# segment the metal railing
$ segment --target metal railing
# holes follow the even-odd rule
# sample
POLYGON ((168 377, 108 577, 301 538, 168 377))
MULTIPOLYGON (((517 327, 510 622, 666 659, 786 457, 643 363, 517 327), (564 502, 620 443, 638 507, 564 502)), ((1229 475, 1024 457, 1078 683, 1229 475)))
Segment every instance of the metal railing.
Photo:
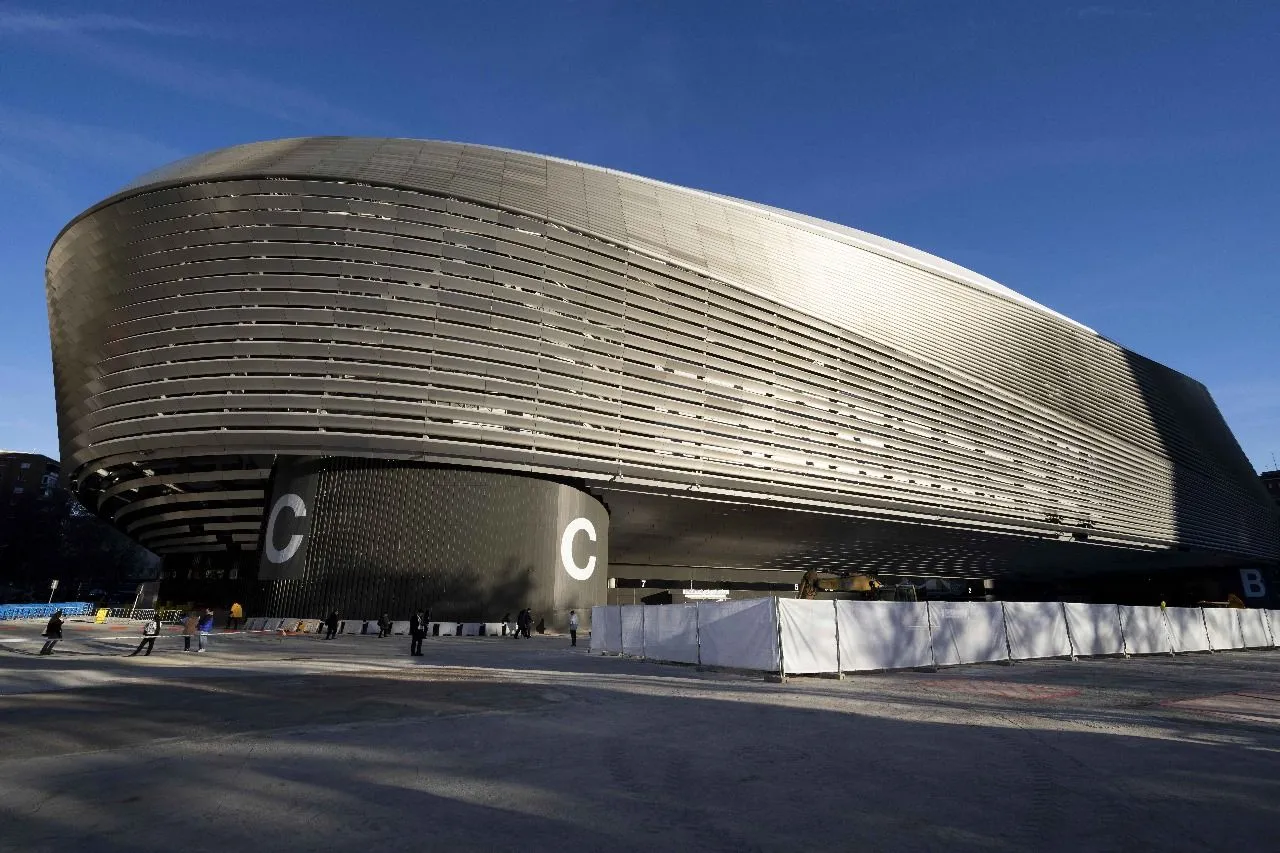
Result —
POLYGON ((185 611, 176 609, 164 609, 158 610, 150 608, 108 608, 107 618, 137 620, 148 620, 159 614, 162 623, 169 624, 180 624, 185 618, 185 611))

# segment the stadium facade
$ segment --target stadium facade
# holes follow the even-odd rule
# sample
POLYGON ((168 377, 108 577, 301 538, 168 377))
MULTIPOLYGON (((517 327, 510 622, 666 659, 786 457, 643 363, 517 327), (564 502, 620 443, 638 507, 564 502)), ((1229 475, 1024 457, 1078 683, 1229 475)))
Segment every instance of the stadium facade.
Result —
POLYGON ((1280 540, 1267 496, 1204 386, 982 276, 889 240, 805 216, 564 160, 460 143, 336 137, 280 140, 219 150, 159 169, 77 217, 58 237, 48 257, 47 284, 63 464, 81 500, 164 558, 168 576, 239 571, 269 582, 266 609, 301 615, 337 607, 374 612, 432 603, 462 617, 532 607, 556 623, 568 608, 603 602, 608 584, 790 586, 806 568, 971 578, 1252 565, 1277 561, 1280 540))

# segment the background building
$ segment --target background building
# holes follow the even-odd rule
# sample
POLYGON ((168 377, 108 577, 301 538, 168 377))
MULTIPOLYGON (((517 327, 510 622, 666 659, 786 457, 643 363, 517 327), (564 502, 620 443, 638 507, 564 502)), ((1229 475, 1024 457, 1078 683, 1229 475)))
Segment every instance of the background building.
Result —
POLYGON ((267 579, 262 608, 316 614, 333 607, 404 609, 432 602, 462 616, 532 607, 552 617, 605 598, 607 588, 721 587, 760 591, 792 589, 806 569, 1033 583, 1117 573, 1228 569, 1276 561, 1280 546, 1266 494, 1203 386, 977 274, 900 244, 813 218, 553 158, 455 143, 312 137, 240 146, 182 161, 144 178, 76 218, 52 246, 47 274, 61 438, 71 481, 86 504, 161 555, 170 583, 267 579))
POLYGON ((48 601, 51 580, 59 580, 58 596, 63 599, 133 602, 138 583, 158 577, 159 559, 84 508, 60 482, 60 463, 40 454, 0 450, 0 603, 48 601))
POLYGON ((1261 479, 1264 486, 1268 493, 1276 504, 1280 507, 1280 470, 1264 472, 1261 475, 1261 479))

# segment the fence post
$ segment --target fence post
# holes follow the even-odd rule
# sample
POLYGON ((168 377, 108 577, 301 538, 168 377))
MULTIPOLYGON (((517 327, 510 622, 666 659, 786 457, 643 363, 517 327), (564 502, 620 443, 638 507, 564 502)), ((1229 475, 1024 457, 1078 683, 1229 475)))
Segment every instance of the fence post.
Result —
POLYGON ((1002 624, 1004 628, 1006 637, 1006 665, 1013 665, 1014 661, 1012 654, 1011 642, 1009 636, 1007 617, 1007 612, 1005 606, 1005 601, 1000 601, 1002 617, 1002 624))
POLYGON ((936 654, 934 647, 932 633, 932 615, 929 601, 925 601, 926 607, 925 616, 926 614, 926 628, 928 633, 930 653, 933 671, 937 672, 939 668, 937 663, 936 654))
POLYGON ((696 654, 698 665, 701 666, 701 652, 700 629, 700 617, 701 603, 694 603, 695 615, 695 640, 696 654))
POLYGON ((840 648, 840 633, 839 620, 838 599, 833 599, 832 603, 835 620, 835 635, 836 649, 837 671, 837 677, 840 681, 844 679, 840 648))
POLYGON ((647 652, 645 643, 646 639, 645 626, 645 612, 644 605, 642 605, 641 616, 641 659, 647 659, 647 652))
POLYGON ((780 682, 786 680, 782 632, 781 628, 780 605, 779 597, 775 595, 773 598, 773 613, 775 624, 775 631, 777 639, 778 655, 778 670, 780 682))
POLYGON ((1209 646, 1210 654, 1215 654, 1217 650, 1214 647, 1213 641, 1207 625, 1207 617, 1205 614, 1205 609, 1201 607, 1197 609, 1200 609, 1202 620, 1202 626, 1205 628, 1206 640, 1209 646))
POLYGON ((1069 646, 1071 650, 1070 660, 1074 661, 1078 661, 1077 648, 1073 633, 1070 626, 1070 622, 1066 611, 1065 602, 1059 601, 1062 612, 1064 623, 1068 636, 1069 646))

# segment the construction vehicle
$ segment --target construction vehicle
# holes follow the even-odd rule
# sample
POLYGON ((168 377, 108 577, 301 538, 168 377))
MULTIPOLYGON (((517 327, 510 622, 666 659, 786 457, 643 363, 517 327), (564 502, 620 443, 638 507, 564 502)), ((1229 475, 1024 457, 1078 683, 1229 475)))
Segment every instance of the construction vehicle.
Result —
POLYGON ((904 582, 891 587, 886 586, 874 576, 859 571, 823 570, 811 570, 805 572, 799 585, 796 597, 800 599, 813 600, 823 593, 822 598, 835 598, 868 600, 911 601, 917 600, 916 587, 910 583, 904 582), (819 577, 826 574, 830 577, 819 577))

